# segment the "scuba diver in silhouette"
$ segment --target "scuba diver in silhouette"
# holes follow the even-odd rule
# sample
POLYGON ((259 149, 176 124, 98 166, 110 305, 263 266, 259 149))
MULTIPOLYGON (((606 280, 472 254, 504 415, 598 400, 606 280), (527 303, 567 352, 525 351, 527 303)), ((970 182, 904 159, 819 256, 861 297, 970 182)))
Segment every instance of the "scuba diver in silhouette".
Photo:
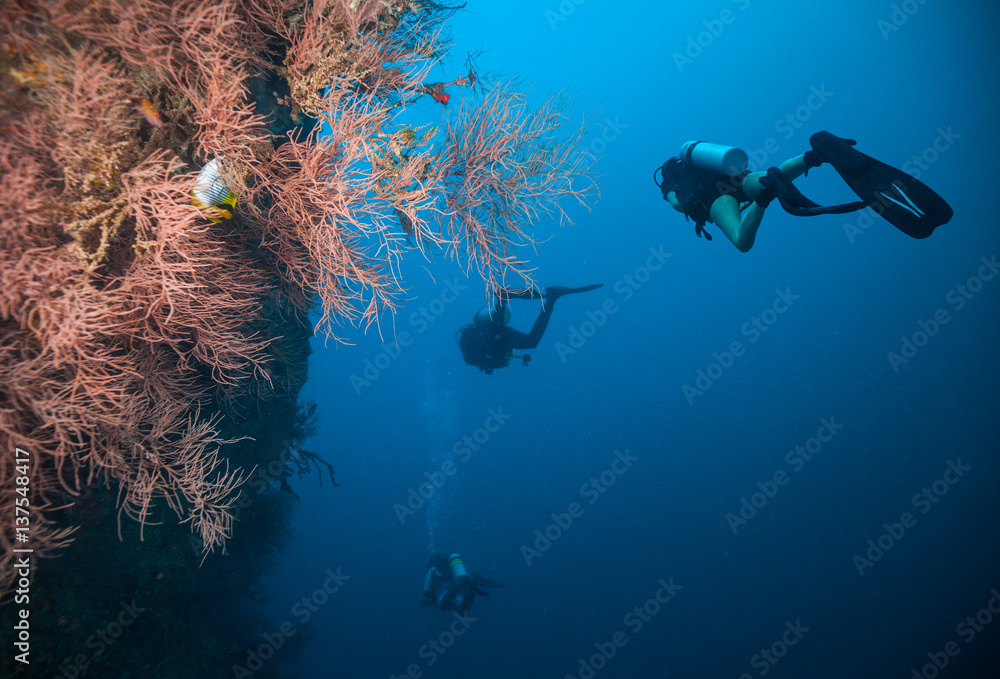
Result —
POLYGON ((925 238, 952 218, 953 212, 949 204, 931 189, 906 172, 881 162, 854 149, 856 142, 822 131, 810 136, 811 149, 763 172, 747 172, 748 155, 740 149, 706 142, 688 142, 683 145, 679 156, 668 159, 653 175, 665 200, 695 223, 696 235, 712 239, 704 229, 705 222, 714 223, 742 253, 752 247, 766 207, 776 198, 786 212, 798 216, 847 213, 870 207, 880 216, 904 233, 916 239, 925 238), (807 198, 793 185, 792 180, 825 163, 830 164, 861 200, 854 202, 822 207, 807 198), (662 179, 657 181, 656 172, 662 172, 662 179))
POLYGON ((520 358, 525 368, 530 360, 530 355, 514 355, 516 349, 531 349, 537 347, 546 329, 557 299, 564 295, 589 291, 601 287, 603 283, 576 288, 553 286, 545 288, 544 294, 532 289, 502 291, 492 309, 488 307, 476 312, 472 324, 465 325, 457 331, 456 338, 466 363, 477 367, 488 375, 496 369, 506 367, 512 358, 520 358), (509 299, 543 299, 543 309, 528 335, 509 327, 510 315, 508 304, 509 299))
POLYGON ((477 573, 469 574, 460 555, 456 553, 449 554, 439 553, 430 558, 423 590, 423 597, 418 604, 422 607, 437 606, 443 611, 454 611, 463 616, 468 612, 477 594, 484 596, 490 596, 486 589, 503 588, 502 584, 496 583, 477 573))

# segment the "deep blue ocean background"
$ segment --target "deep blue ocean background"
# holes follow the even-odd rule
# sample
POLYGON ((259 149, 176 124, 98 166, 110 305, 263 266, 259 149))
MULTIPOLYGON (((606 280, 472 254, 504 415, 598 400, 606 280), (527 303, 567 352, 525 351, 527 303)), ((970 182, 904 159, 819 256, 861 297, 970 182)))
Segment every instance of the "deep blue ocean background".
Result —
MULTIPOLYGON (((342 329, 343 345, 316 340, 305 397, 318 403, 319 430, 310 447, 334 463, 340 488, 300 480, 293 541, 263 588, 274 631, 287 621, 305 646, 298 658, 286 647, 269 660, 306 677, 464 677, 589 677, 644 677, 951 678, 1000 676, 1000 611, 998 552, 998 354, 1000 279, 982 264, 1000 254, 995 184, 998 159, 999 5, 985 2, 740 1, 644 2, 474 0, 450 22, 456 48, 435 75, 443 81, 461 73, 465 53, 485 46, 479 66, 525 77, 535 103, 562 87, 578 91, 574 116, 594 116, 586 147, 601 156, 602 198, 590 214, 571 206, 574 227, 543 224, 534 231, 538 252, 526 252, 540 286, 605 283, 601 290, 562 298, 528 369, 515 363, 489 377, 464 363, 453 335, 485 302, 484 284, 445 258, 404 263, 408 301, 377 330, 342 329), (920 177, 951 203, 956 217, 927 240, 913 240, 882 221, 858 230, 858 215, 797 218, 770 207, 751 253, 741 255, 712 224, 709 243, 662 200, 651 173, 688 139, 704 139, 752 150, 760 170, 803 152, 819 129, 858 140, 858 149, 900 168, 924 156, 920 177), (427 651, 429 641, 447 642, 451 615, 416 606, 432 550, 460 551, 471 568, 507 586, 473 605, 473 621, 443 654, 427 651), (396 507, 449 460, 456 471, 424 504, 401 521, 396 507), (889 361, 941 308, 949 319, 905 365, 889 361), (307 621, 292 611, 337 571, 348 579, 307 621), (368 386, 351 382, 403 332, 412 340, 368 386), (635 459, 601 495, 581 494, 626 448, 635 459), (638 628, 625 617, 672 581, 680 589, 638 628), (811 460, 785 457, 816 435, 825 420, 841 427, 811 460), (795 301, 756 337, 747 328, 783 294, 795 301), (745 349, 724 371, 710 368, 735 340, 745 349), (583 511, 565 531, 549 527, 575 501, 583 511), (701 395, 685 396, 701 370, 718 375, 701 395), (732 525, 744 499, 764 505, 743 525, 732 525), (618 633, 625 642, 608 661, 590 659, 618 633), (857 562, 880 538, 887 549, 860 573, 857 562), (524 556, 545 529, 558 538, 534 558, 524 556), (883 536, 908 511, 914 518, 899 539, 883 536), (503 413, 505 424, 482 439, 491 410, 503 413), (615 310, 601 326, 586 325, 606 303, 615 310), (581 330, 590 336, 571 353, 559 349, 581 330), (933 503, 916 498, 926 488, 946 492, 933 503), (462 453, 465 436, 480 436, 478 450, 462 453), (959 625, 982 610, 979 632, 959 625), (957 285, 973 290, 958 309, 957 285), (433 322, 416 321, 423 306, 433 322)), ((795 184, 820 203, 854 199, 844 182, 826 165, 795 184)), ((514 302, 512 325, 527 332, 541 307, 538 302, 514 302)), ((443 109, 429 100, 407 114, 436 123, 443 109)))

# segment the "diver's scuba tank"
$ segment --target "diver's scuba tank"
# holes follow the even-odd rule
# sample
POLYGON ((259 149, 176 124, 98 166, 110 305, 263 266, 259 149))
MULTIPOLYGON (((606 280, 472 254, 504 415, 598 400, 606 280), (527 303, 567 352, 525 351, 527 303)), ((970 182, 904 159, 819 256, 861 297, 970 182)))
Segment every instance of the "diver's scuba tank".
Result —
POLYGON ((453 553, 449 555, 449 566, 453 578, 456 584, 462 585, 471 582, 472 578, 468 573, 465 567, 464 562, 458 553, 453 553))
MULTIPOLYGON (((475 313, 473 321, 475 325, 488 325, 494 322, 492 315, 493 310, 492 307, 486 307, 475 313)), ((502 323, 505 325, 509 323, 511 318, 511 313, 508 306, 504 304, 503 311, 503 316, 502 323)))
POLYGON ((689 141, 682 145, 679 156, 681 160, 698 168, 718 172, 730 176, 737 176, 746 171, 748 163, 748 156, 742 149, 701 141, 689 141))

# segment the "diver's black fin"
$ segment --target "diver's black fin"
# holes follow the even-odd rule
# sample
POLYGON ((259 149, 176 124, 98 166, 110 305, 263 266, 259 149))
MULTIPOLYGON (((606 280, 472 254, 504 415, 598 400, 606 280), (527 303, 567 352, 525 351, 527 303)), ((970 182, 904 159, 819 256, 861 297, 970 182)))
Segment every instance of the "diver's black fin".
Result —
POLYGON ((503 588, 505 585, 494 582, 486 578, 477 572, 473 574, 473 580, 475 585, 492 589, 503 588))
POLYGON ((905 172, 855 150, 850 142, 822 130, 811 136, 810 144, 820 159, 831 164, 849 186, 867 205, 905 234, 917 239, 926 238, 938 227, 948 222, 953 217, 953 211, 949 204, 929 187, 905 172))
POLYGON ((545 289, 545 298, 549 300, 553 300, 565 295, 585 292, 596 289, 603 286, 603 284, 594 284, 592 285, 584 286, 575 288, 571 288, 562 286, 550 286, 545 289))
POLYGON ((436 606, 438 605, 433 601, 425 599, 418 601, 418 605, 421 607, 425 607, 436 606))

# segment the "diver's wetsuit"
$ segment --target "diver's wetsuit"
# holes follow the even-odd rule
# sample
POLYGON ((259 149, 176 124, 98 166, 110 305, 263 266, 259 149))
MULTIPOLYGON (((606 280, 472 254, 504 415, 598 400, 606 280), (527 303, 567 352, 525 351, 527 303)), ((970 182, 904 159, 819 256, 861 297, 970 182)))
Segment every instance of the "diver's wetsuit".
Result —
MULTIPOLYGON (((558 298, 566 294, 588 291, 601 286, 599 284, 577 288, 570 288, 555 286, 546 288, 543 295, 534 290, 511 292, 496 302, 492 311, 489 322, 478 322, 462 327, 458 340, 465 362, 478 367, 486 373, 491 374, 495 369, 505 367, 514 356, 514 350, 536 348, 545 332, 558 298), (544 308, 537 318, 530 332, 526 334, 510 327, 504 321, 508 299, 545 299, 544 308)), ((528 357, 522 357, 526 366, 528 357)))
MULTIPOLYGON (((465 362, 478 367, 489 375, 494 369, 507 366, 516 349, 533 349, 538 345, 546 329, 554 308, 554 299, 548 301, 536 320, 530 332, 526 334, 503 323, 506 311, 507 299, 499 299, 493 309, 489 323, 475 323, 464 327, 461 332, 459 343, 465 362)), ((526 299, 541 298, 539 294, 533 291, 510 294, 512 299, 526 299)))

